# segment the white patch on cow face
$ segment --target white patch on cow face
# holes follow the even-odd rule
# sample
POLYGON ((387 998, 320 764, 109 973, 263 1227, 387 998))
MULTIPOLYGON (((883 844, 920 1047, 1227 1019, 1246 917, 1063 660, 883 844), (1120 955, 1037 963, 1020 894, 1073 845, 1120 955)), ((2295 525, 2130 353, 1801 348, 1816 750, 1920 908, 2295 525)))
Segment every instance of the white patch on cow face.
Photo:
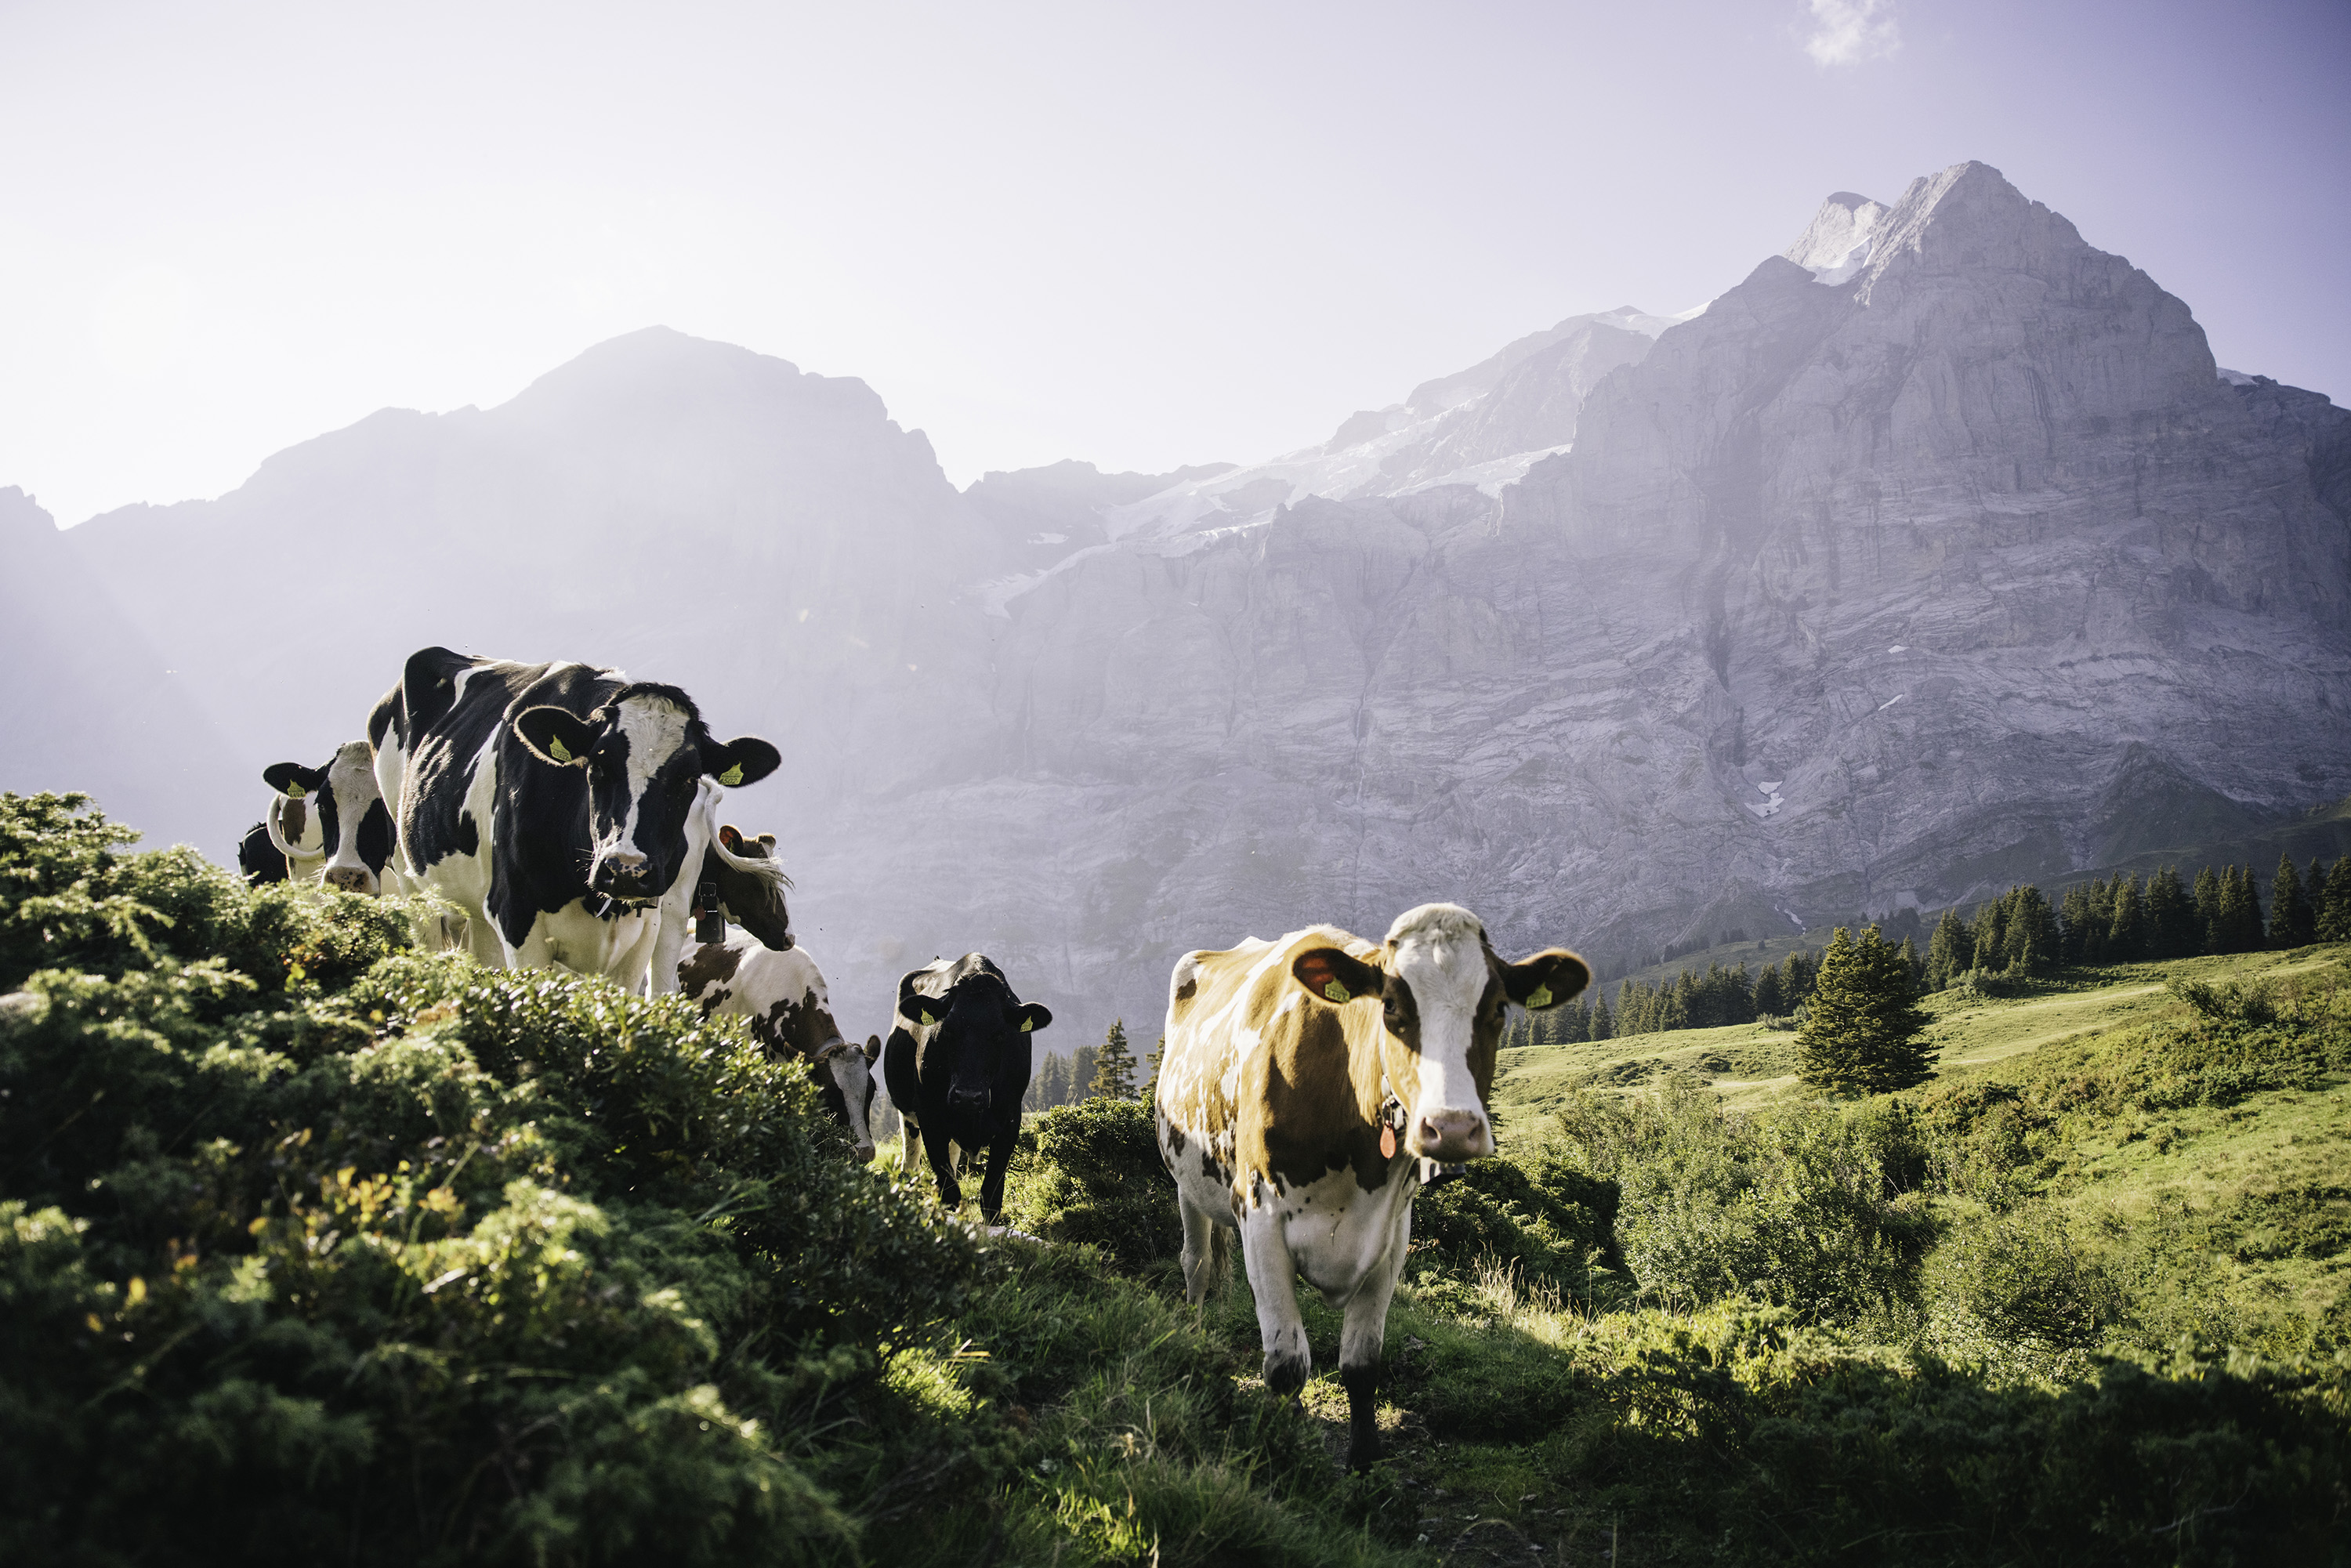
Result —
POLYGON ((654 777, 686 744, 690 721, 686 713, 659 697, 639 696, 625 700, 618 706, 617 727, 629 745, 625 763, 625 813, 610 836, 599 836, 590 870, 591 886, 605 860, 617 852, 642 852, 635 842, 648 790, 653 788, 654 777))
POLYGON ((1467 911, 1449 904, 1422 905, 1399 917, 1389 932, 1395 973, 1410 987, 1419 1019, 1417 1087, 1407 1133, 1407 1146, 1413 1154, 1452 1161, 1492 1154, 1494 1144, 1490 1120, 1468 1065, 1478 1010, 1491 977, 1481 923, 1467 911), (1426 1146, 1425 1130, 1433 1124, 1448 1131, 1442 1147, 1426 1146))
POLYGON ((362 820, 381 798, 371 752, 366 740, 355 740, 341 746, 328 768, 328 790, 334 800, 339 839, 322 873, 326 883, 372 895, 381 892, 379 878, 362 857, 358 845, 362 820))
POLYGON ((828 1064, 834 1082, 843 1097, 850 1135, 861 1163, 872 1159, 873 1141, 869 1125, 867 1109, 872 1082, 872 1070, 862 1050, 850 1046, 832 1054, 828 1064))

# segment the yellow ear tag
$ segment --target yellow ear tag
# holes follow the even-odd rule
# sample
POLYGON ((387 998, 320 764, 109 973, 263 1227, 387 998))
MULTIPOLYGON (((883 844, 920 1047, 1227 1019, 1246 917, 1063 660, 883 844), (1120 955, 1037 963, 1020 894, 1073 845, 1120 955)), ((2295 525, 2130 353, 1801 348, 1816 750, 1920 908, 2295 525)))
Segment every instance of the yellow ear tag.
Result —
POLYGON ((1350 1002, 1353 998, 1352 994, 1342 983, 1335 979, 1326 981, 1322 993, 1333 1003, 1343 1004, 1350 1002))
POLYGON ((1020 1032, 1029 1032, 1033 1030, 1035 1027, 1033 1019, 1024 1018, 1020 1027, 1020 1032))
POLYGON ((1528 996, 1524 1005, 1530 1009, 1538 1010, 1550 1007, 1552 1002, 1552 995, 1548 986, 1544 984, 1528 996))
POLYGON ((928 1027, 935 1024, 937 1020, 925 1009, 917 1009, 916 1016, 924 1026, 928 1027))
POLYGON ((743 770, 740 762, 732 765, 717 778, 717 782, 723 786, 731 787, 740 786, 742 779, 743 770))
POLYGON ((558 737, 550 737, 549 748, 549 754, 558 763, 569 764, 574 759, 573 755, 558 737))
POLYGON ((305 799, 306 793, 305 788, 298 782, 289 782, 286 789, 286 793, 288 799, 298 800, 305 799))

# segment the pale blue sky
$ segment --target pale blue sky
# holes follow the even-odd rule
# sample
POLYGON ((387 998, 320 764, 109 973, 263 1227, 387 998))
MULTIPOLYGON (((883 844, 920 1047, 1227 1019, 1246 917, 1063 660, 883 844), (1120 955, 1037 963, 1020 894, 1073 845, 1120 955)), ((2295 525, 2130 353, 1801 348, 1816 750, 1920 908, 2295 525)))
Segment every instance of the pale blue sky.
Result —
POLYGON ((1627 304, 1676 312, 1719 292, 1792 239, 1833 189, 1891 199, 1912 175, 1981 158, 2190 303, 2223 363, 2351 399, 2351 325, 2343 302, 2351 203, 2351 5, 1952 0, 1674 0, 1635 5, 594 5, 0 4, 0 483, 29 487, 67 523, 120 503, 219 494, 271 452, 385 406, 490 405, 595 340, 657 321, 871 382, 904 424, 926 429, 953 478, 1076 455, 1115 468, 1255 458, 1323 439, 1337 422, 1567 314, 1627 304))

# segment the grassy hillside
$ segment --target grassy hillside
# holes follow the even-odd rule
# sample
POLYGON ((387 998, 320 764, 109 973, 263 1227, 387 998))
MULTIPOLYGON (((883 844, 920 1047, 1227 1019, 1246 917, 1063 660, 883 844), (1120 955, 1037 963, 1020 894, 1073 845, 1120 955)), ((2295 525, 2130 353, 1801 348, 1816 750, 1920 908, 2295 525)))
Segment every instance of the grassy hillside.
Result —
POLYGON ((569 976, 501 973, 410 949, 399 905, 310 889, 250 890, 188 852, 122 853, 120 832, 66 799, 0 797, 0 1561, 36 1564, 162 1562, 1013 1563, 2342 1563, 2351 1533, 2351 1382, 2342 1274, 2351 1216, 2340 1160, 2351 1017, 2334 953, 2288 956, 2269 985, 2147 989, 2139 973, 1956 1010, 1937 1026, 1963 1066, 1899 1102, 1821 1104, 1779 1084, 1790 1038, 1739 1030, 1609 1043, 1603 1057, 1512 1062, 1510 1154, 1419 1199, 1408 1277, 1389 1322, 1382 1417, 1393 1457, 1367 1477, 1339 1473, 1338 1312, 1306 1295, 1317 1377, 1295 1403, 1266 1395, 1245 1285, 1195 1313, 1181 1303, 1174 1206, 1140 1103, 1093 1100, 1029 1123, 1008 1217, 1044 1243, 989 1237, 844 1154, 798 1066, 767 1061, 735 1023, 569 976))

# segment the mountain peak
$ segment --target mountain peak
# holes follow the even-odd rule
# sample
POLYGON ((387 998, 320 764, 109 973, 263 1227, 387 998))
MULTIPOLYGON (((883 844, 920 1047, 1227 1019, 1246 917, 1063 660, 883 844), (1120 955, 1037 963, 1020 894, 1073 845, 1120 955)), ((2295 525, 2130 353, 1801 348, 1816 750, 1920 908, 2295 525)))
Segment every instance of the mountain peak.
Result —
POLYGON ((1889 209, 1878 201, 1849 192, 1837 192, 1827 197, 1803 234, 1782 255, 1786 259, 1811 271, 1815 281, 1834 285, 1847 281, 1865 265, 1873 252, 1873 238, 1889 209))

